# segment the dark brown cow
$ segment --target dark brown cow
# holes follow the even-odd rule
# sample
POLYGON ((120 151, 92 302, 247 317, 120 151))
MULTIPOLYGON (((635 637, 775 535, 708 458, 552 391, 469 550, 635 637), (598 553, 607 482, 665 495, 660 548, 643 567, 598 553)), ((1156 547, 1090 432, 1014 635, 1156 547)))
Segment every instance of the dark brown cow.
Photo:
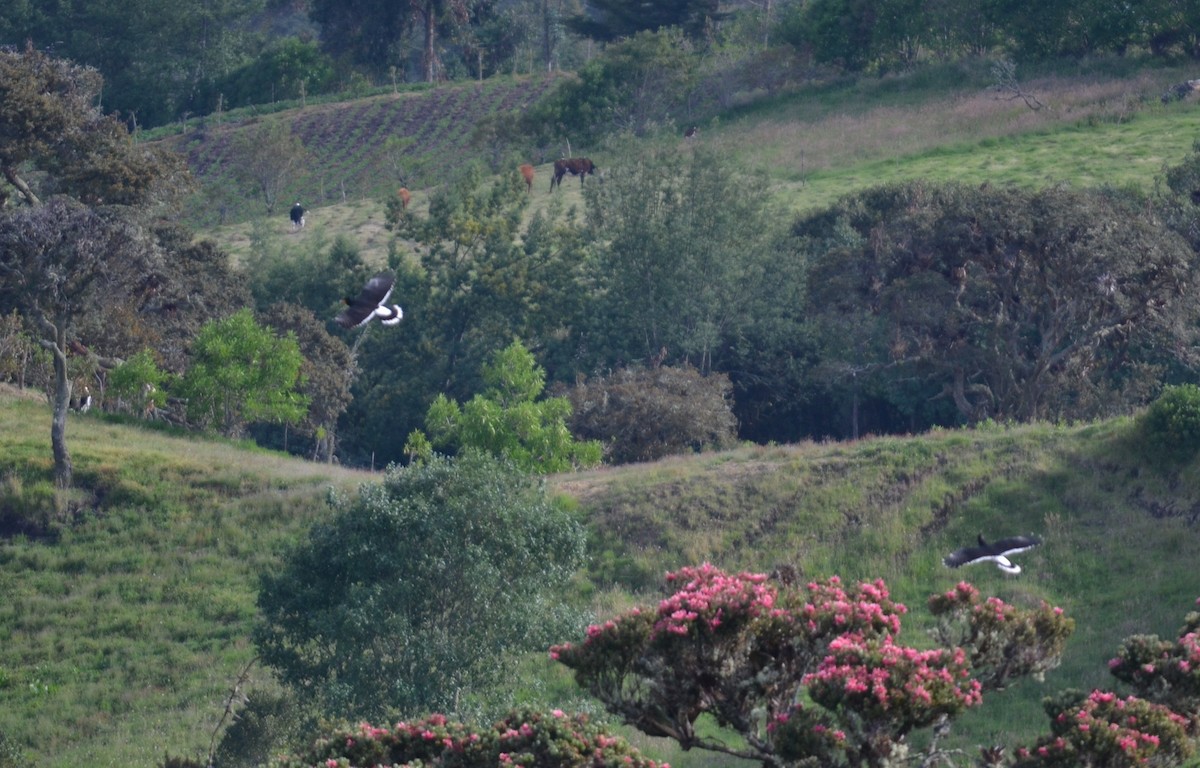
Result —
POLYGON ((527 186, 527 191, 532 192, 535 174, 534 167, 530 164, 523 164, 519 166, 519 170, 527 186))
POLYGON ((554 161, 554 171, 550 187, 552 191, 557 183, 560 187, 563 176, 569 173, 573 176, 579 176, 582 186, 586 176, 590 174, 594 175, 596 171, 596 165, 588 158, 579 157, 561 159, 554 161))

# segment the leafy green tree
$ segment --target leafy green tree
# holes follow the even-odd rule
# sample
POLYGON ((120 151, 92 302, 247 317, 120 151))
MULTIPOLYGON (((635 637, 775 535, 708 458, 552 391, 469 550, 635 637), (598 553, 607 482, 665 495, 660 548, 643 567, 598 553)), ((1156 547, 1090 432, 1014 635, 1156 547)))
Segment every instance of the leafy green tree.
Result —
POLYGON ((656 32, 665 27, 679 27, 692 39, 701 39, 710 32, 716 21, 723 17, 717 0, 662 0, 650 3, 639 0, 587 0, 585 13, 567 19, 567 26, 578 34, 606 42, 633 36, 642 31, 656 32))
POLYGON ((523 130, 543 144, 560 143, 567 139, 575 147, 598 143, 606 135, 630 132, 639 135, 662 125, 687 107, 687 96, 694 90, 699 62, 693 46, 677 28, 654 31, 644 31, 608 46, 602 54, 580 67, 575 79, 564 81, 552 95, 526 114, 521 122, 523 130))
POLYGON ((332 462, 335 450, 338 419, 352 400, 351 388, 357 369, 352 352, 344 342, 327 332, 324 321, 319 320, 309 309, 279 301, 267 310, 266 322, 280 334, 296 339, 303 359, 298 390, 309 404, 306 414, 299 424, 300 429, 312 442, 312 459, 332 462))
POLYGON ((158 366, 151 351, 147 349, 124 361, 108 373, 108 394, 116 400, 118 410, 129 410, 140 415, 147 415, 166 404, 166 392, 164 388, 170 375, 158 366))
POLYGON ((297 390, 303 359, 295 336, 280 337, 257 323, 249 309, 243 309, 225 319, 212 321, 205 325, 194 340, 192 363, 178 384, 178 394, 188 400, 188 417, 203 426, 214 425, 224 434, 234 436, 239 434, 248 422, 296 423, 306 415, 308 400, 297 390))
POLYGON ((1056 188, 1038 191, 914 183, 873 189, 848 197, 829 210, 801 218, 794 231, 812 260, 808 308, 814 323, 830 338, 854 327, 854 343, 829 352, 828 362, 854 367, 879 382, 923 382, 915 397, 948 399, 963 420, 995 419, 1082 418, 1117 412, 1143 401, 1155 390, 1167 363, 1156 350, 1182 350, 1182 360, 1192 363, 1186 352, 1193 344, 1196 285, 1195 253, 1142 206, 1116 193, 1056 188))
POLYGON ((236 159, 235 168, 238 179, 260 197, 268 216, 272 214, 279 202, 279 195, 295 173, 307 160, 307 151, 299 137, 293 133, 289 123, 278 119, 264 121, 252 130, 239 132, 233 149, 236 159))
POLYGON ((53 411, 51 433, 56 485, 70 487, 73 468, 66 440, 66 421, 72 393, 67 357, 70 342, 76 339, 75 326, 87 310, 104 313, 106 307, 132 302, 130 286, 158 272, 161 254, 140 230, 125 220, 107 218, 69 198, 55 196, 44 203, 0 216, 0 306, 16 308, 35 329, 41 346, 52 354, 55 375, 52 399, 53 411))
MULTIPOLYGON (((600 464, 602 448, 598 442, 575 441, 567 425, 571 412, 571 403, 566 397, 554 397, 538 400, 545 387, 545 373, 536 363, 533 356, 518 340, 496 354, 492 361, 483 367, 482 376, 486 389, 462 406, 441 394, 432 402, 426 417, 426 426, 433 446, 452 446, 457 450, 474 449, 505 457, 524 470, 539 473, 551 473, 600 464)), ((421 453, 422 438, 415 438, 411 452, 421 453)))
POLYGON ((588 224, 596 243, 599 278, 604 294, 600 324, 607 337, 610 359, 649 360, 666 348, 671 359, 683 359, 704 374, 722 369, 728 351, 754 323, 787 312, 789 308, 766 305, 775 290, 771 284, 792 279, 788 265, 777 266, 770 209, 762 184, 739 175, 715 152, 699 149, 690 152, 650 149, 609 170, 604 183, 587 193, 588 224))
POLYGON ((538 481, 506 462, 486 454, 469 452, 455 459, 437 457, 415 466, 391 468, 381 483, 364 486, 356 499, 337 499, 333 519, 313 528, 308 537, 285 556, 282 568, 263 577, 259 600, 263 620, 254 637, 264 662, 275 669, 284 683, 331 714, 347 717, 413 716, 428 711, 471 713, 494 709, 515 654, 543 648, 555 633, 579 623, 561 601, 562 588, 584 560, 585 532, 566 510, 549 502, 538 481))
POLYGON ((0 48, 0 173, 11 188, 0 187, 0 199, 9 197, 14 190, 24 204, 37 205, 43 194, 31 179, 36 178, 55 193, 69 195, 87 204, 142 206, 162 201, 169 192, 179 191, 186 176, 181 158, 167 151, 133 143, 124 126, 114 116, 105 114, 97 106, 104 81, 96 71, 29 48, 21 52, 0 48))
POLYGON ((355 400, 343 421, 347 438, 353 432, 356 443, 342 442, 346 453, 364 463, 373 455, 384 462, 401 460, 403 443, 395 439, 423 426, 427 409, 437 394, 462 402, 485 388, 478 376, 489 356, 516 338, 528 340, 531 349, 553 348, 558 362, 568 364, 579 341, 581 315, 575 312, 589 286, 584 265, 588 252, 572 229, 541 216, 522 240, 521 217, 529 198, 515 173, 487 186, 475 169, 431 196, 428 214, 392 207, 389 222, 398 234, 396 252, 388 261, 397 274, 393 297, 405 309, 405 320, 395 333, 373 328, 352 332, 372 334, 358 349, 361 374, 355 388, 355 400))

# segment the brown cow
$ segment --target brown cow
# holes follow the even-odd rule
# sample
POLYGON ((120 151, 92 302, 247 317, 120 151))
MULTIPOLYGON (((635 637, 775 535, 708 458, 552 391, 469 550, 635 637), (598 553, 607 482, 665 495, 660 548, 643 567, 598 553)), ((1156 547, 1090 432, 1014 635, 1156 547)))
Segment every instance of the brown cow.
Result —
POLYGON ((561 188, 561 180, 565 174, 569 173, 573 176, 579 176, 582 186, 586 176, 590 174, 594 175, 597 169, 593 161, 587 158, 580 157, 560 159, 554 162, 554 174, 551 180, 551 191, 557 183, 561 188))
POLYGON ((400 198, 402 205, 402 210, 406 210, 411 200, 411 192, 405 187, 401 187, 398 191, 398 197, 400 198))
POLYGON ((527 192, 532 192, 535 174, 534 167, 530 164, 523 164, 519 166, 519 170, 527 186, 527 192))

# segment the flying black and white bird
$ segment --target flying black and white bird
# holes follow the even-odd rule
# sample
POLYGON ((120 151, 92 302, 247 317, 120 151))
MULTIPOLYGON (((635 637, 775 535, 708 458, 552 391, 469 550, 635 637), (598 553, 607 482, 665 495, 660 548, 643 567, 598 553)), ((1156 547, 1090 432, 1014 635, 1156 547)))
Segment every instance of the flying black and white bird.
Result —
POLYGON ((384 325, 397 325, 403 316, 402 307, 395 305, 387 306, 394 284, 394 277, 383 271, 370 279, 357 297, 348 297, 342 300, 347 306, 336 316, 335 321, 344 328, 353 328, 365 325, 374 317, 378 317, 384 325))
POLYGON ((944 558, 945 565, 954 568, 982 562, 992 562, 1007 573, 1016 574, 1021 572, 1021 567, 1009 560, 1010 556, 1024 552, 1040 544, 1041 540, 1030 536, 1018 536, 1002 539, 993 543, 986 542, 983 536, 978 535, 978 545, 961 548, 944 558))

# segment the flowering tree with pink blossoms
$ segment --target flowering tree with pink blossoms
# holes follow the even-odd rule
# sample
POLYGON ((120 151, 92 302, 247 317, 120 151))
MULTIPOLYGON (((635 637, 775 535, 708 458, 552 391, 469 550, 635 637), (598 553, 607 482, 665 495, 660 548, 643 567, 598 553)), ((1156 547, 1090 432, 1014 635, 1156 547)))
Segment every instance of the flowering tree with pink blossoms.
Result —
MULTIPOLYGON (((972 660, 992 653, 969 645, 919 650, 897 642, 905 606, 892 600, 882 580, 845 585, 836 577, 803 585, 777 582, 760 573, 729 574, 707 564, 666 575, 670 594, 654 609, 636 609, 589 629, 582 643, 553 646, 551 656, 574 670, 578 684, 602 701, 608 710, 648 734, 673 738, 685 749, 702 748, 755 760, 767 765, 886 766, 905 753, 908 733, 952 718, 980 702, 984 685, 972 676, 972 660), (696 732, 696 719, 705 712, 743 737, 737 745, 696 732)), ((1032 627, 1065 639, 1074 625, 1055 609, 1042 610, 1048 624, 1001 603, 981 613, 963 612, 963 639, 984 638, 1001 646, 994 652, 1016 655, 1016 645, 1030 641, 1020 629, 1032 627), (994 622, 991 630, 970 630, 972 622, 994 622), (996 610, 1013 619, 996 623, 996 610)), ((1036 636, 1037 646, 1045 654, 1061 653, 1061 644, 1036 636)), ((1054 663, 1047 659, 1023 665, 1029 669, 1054 663)), ((970 590, 959 585, 966 604, 970 590)))
POLYGON ((1166 707, 1132 696, 1122 698, 1111 692, 1095 690, 1085 696, 1072 690, 1047 700, 1044 706, 1051 719, 1051 734, 1040 738, 1034 746, 1017 750, 1014 768, 1134 768, 1138 766, 1176 766, 1195 752, 1189 737, 1189 720, 1166 707))
MULTIPOLYGON (((1109 670, 1115 677, 1131 685, 1139 696, 1169 706, 1175 711, 1200 720, 1200 610, 1189 612, 1175 642, 1164 640, 1155 635, 1137 635, 1126 639, 1117 656, 1109 661, 1109 670)), ((1195 603, 1200 608, 1200 598, 1195 603)))
POLYGON ((1022 609, 993 597, 983 598, 974 586, 962 581, 952 589, 929 599, 928 608, 939 619, 933 635, 945 647, 969 648, 971 672, 985 690, 1002 690, 1016 679, 1029 676, 1040 681, 1046 672, 1058 666, 1066 641, 1074 630, 1074 621, 1064 616, 1061 608, 1051 606, 1044 602, 1036 609, 1022 609))
POLYGON ((570 715, 557 710, 546 715, 531 711, 514 711, 490 727, 479 728, 435 714, 414 722, 399 722, 392 726, 377 726, 365 722, 352 727, 335 729, 319 739, 302 755, 281 757, 271 763, 271 768, 326 768, 423 766, 427 768, 669 768, 668 764, 654 761, 643 756, 624 739, 610 735, 582 714, 570 715))
POLYGON ((1110 673, 1133 688, 1136 695, 1123 697, 1108 691, 1066 691, 1043 702, 1051 721, 1051 733, 1039 739, 1034 746, 1017 751, 1015 768, 1069 767, 1074 768, 1132 768, 1136 766, 1174 766, 1195 753, 1194 738, 1200 734, 1200 611, 1189 612, 1175 642, 1148 635, 1129 636, 1109 665, 1110 673))

